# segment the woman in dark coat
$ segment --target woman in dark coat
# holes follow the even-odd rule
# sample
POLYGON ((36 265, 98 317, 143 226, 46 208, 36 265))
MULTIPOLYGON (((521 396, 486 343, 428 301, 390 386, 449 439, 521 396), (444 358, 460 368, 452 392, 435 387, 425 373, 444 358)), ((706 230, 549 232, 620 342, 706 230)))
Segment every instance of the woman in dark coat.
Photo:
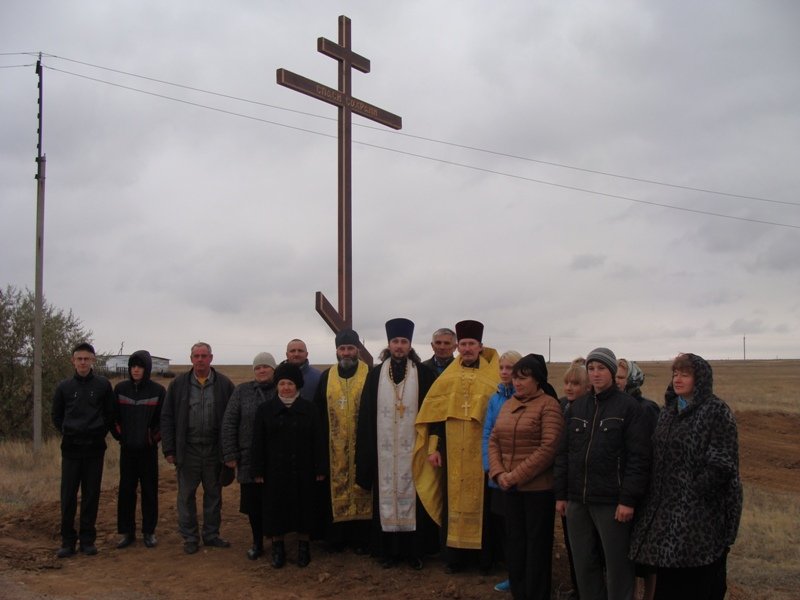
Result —
POLYGON ((318 412, 312 401, 303 398, 298 391, 303 385, 303 374, 297 366, 283 362, 275 371, 276 395, 260 405, 256 413, 253 443, 251 472, 256 482, 263 482, 263 533, 272 538, 272 567, 281 568, 286 562, 284 534, 295 531, 298 535, 297 566, 304 567, 310 563, 309 536, 313 528, 315 483, 324 471, 322 463, 323 454, 318 412))
POLYGON ((653 457, 650 487, 632 534, 630 559, 657 568, 655 599, 722 600, 726 591, 726 562, 729 549, 736 537, 742 508, 742 488, 739 473, 738 438, 735 418, 726 403, 714 395, 711 366, 702 358, 693 354, 680 354, 672 364, 672 377, 653 437, 653 457))

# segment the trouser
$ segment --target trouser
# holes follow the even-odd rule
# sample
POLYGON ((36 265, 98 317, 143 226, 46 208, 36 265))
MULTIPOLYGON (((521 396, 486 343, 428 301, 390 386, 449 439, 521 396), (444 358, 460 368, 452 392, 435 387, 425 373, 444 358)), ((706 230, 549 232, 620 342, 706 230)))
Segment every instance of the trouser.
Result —
POLYGON ((61 529, 62 547, 73 547, 78 540, 81 546, 93 545, 96 538, 96 520, 99 504, 104 458, 103 454, 99 456, 72 458, 62 456, 61 497, 61 529), (75 528, 75 517, 77 509, 77 497, 79 489, 81 498, 79 525, 79 533, 75 528))
POLYGON ((247 514, 251 530, 254 547, 263 548, 263 518, 262 514, 263 506, 262 501, 263 483, 240 483, 240 512, 247 514))
POLYGON ((616 505, 586 504, 570 500, 567 506, 567 519, 569 536, 581 600, 631 600, 634 588, 634 564, 628 558, 631 522, 622 523, 615 520, 616 505), (601 551, 605 557, 605 580, 601 551), (602 548, 598 548, 598 538, 602 548))
POLYGON ((577 594, 578 587, 574 564, 573 554, 569 539, 567 522, 566 517, 561 517, 561 521, 563 533, 564 541, 568 557, 570 570, 570 577, 573 589, 577 594))
POLYGON ((137 484, 141 489, 142 534, 151 534, 155 532, 158 515, 158 452, 157 447, 133 452, 122 448, 120 454, 120 473, 118 499, 118 516, 117 520, 118 532, 122 534, 134 534, 136 529, 137 484))
POLYGON ((727 590, 726 577, 727 549, 722 556, 711 564, 697 567, 681 568, 658 568, 656 581, 655 600, 723 600, 727 590))
POLYGON ((506 494, 506 534, 507 562, 512 595, 515 600, 549 600, 551 595, 552 561, 552 551, 554 535, 555 499, 552 490, 531 492, 511 492, 506 494))
POLYGON ((179 531, 186 542, 199 543, 196 497, 197 488, 202 484, 203 490, 203 517, 202 538, 205 543, 219 537, 222 497, 220 479, 221 465, 219 454, 219 448, 215 445, 194 445, 187 442, 182 465, 177 468, 178 484, 177 507, 179 531))

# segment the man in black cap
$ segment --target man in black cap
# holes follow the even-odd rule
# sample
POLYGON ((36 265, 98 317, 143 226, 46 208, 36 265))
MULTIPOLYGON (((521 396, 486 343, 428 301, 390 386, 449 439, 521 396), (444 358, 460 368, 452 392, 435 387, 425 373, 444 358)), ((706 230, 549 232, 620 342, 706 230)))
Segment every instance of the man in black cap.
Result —
POLYGON ((314 401, 320 413, 324 444, 326 478, 319 483, 320 510, 319 514, 323 515, 322 532, 330 551, 340 551, 349 545, 359 554, 364 553, 368 544, 369 524, 372 514, 372 498, 370 493, 357 485, 355 479, 355 457, 356 427, 362 392, 370 367, 358 358, 360 343, 358 335, 352 328, 338 332, 335 339, 337 364, 322 373, 314 401))
POLYGON ((129 546, 135 541, 136 519, 135 521, 137 485, 141 491, 142 532, 144 545, 150 549, 156 545, 155 529, 158 519, 158 445, 161 438, 160 427, 160 415, 165 396, 165 387, 151 380, 152 358, 147 350, 139 350, 130 355, 128 362, 129 378, 118 383, 114 388, 115 402, 115 422, 111 432, 120 444, 118 507, 117 531, 123 536, 117 545, 118 550, 129 546))
MULTIPOLYGON (((459 355, 458 360, 438 377, 426 396, 416 421, 417 434, 414 455, 414 475, 418 492, 429 514, 442 528, 446 546, 444 556, 448 572, 456 572, 462 568, 466 550, 480 550, 486 547, 485 502, 486 477, 483 470, 481 449, 484 420, 489 399, 495 392, 500 379, 497 352, 482 345, 483 323, 467 319, 456 324, 459 355)), ((480 556, 481 571, 490 569, 488 553, 480 556)))
POLYGON ((415 438, 415 419, 423 399, 434 380, 433 372, 422 366, 419 358, 412 346, 414 323, 406 318, 396 318, 386 322, 388 346, 381 354, 382 363, 371 370, 364 386, 359 414, 356 453, 357 484, 373 492, 373 554, 380 559, 384 567, 391 567, 400 560, 407 560, 414 569, 419 570, 423 567, 422 558, 428 550, 435 550, 435 527, 422 506, 415 490, 412 468, 413 450, 415 438))

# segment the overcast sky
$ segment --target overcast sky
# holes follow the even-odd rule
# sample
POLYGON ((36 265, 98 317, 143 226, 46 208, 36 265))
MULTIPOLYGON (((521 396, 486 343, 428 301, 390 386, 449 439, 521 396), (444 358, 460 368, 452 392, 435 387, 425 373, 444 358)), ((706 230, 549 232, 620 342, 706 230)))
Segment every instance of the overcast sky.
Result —
POLYGON ((211 342, 217 363, 247 363, 262 349, 282 357, 289 338, 305 339, 313 363, 334 361, 333 334, 313 308, 316 290, 337 304, 337 183, 336 108, 276 84, 275 70, 282 67, 336 88, 337 62, 317 51, 317 37, 338 41, 337 17, 352 18, 352 50, 371 60, 372 73, 353 72, 353 95, 403 117, 400 133, 354 115, 353 143, 353 324, 374 356, 385 346, 384 321, 402 315, 416 322, 414 346, 427 358, 431 331, 469 317, 486 323, 485 344, 568 360, 602 344, 633 360, 665 359, 689 350, 710 358, 742 358, 744 336, 748 358, 800 357, 800 3, 785 1, 560 2, 508 1, 320 2, 147 0, 41 1, 3 0, 1 11, 0 115, 0 284, 34 288, 37 81, 30 52, 44 52, 44 148, 47 158, 44 283, 48 302, 74 312, 93 333, 98 352, 144 349, 185 364, 193 341, 211 342), (110 69, 240 98, 246 102, 159 83, 110 69))

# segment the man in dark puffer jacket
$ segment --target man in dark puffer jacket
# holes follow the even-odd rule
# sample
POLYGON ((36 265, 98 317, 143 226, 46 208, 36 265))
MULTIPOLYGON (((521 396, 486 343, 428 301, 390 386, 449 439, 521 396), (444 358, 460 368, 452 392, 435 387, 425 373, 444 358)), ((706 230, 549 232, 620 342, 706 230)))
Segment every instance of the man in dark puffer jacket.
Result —
POLYGON ((556 509, 562 516, 566 515, 580 597, 589 600, 606 597, 610 600, 628 600, 632 597, 634 584, 634 567, 627 555, 634 511, 646 490, 649 476, 650 454, 649 434, 642 418, 642 409, 634 398, 618 390, 613 382, 618 360, 608 348, 597 348, 588 354, 586 364, 592 388, 588 394, 575 400, 567 409, 565 428, 555 465, 555 483, 556 509), (605 578, 601 558, 605 556, 605 578))
POLYGON ((111 433, 120 443, 120 474, 118 498, 118 532, 123 535, 117 546, 118 550, 127 547, 134 543, 136 524, 135 520, 137 483, 141 487, 142 533, 145 546, 152 549, 157 543, 154 533, 158 515, 158 444, 160 440, 160 416, 166 388, 151 380, 152 357, 146 350, 138 350, 131 355, 128 362, 129 378, 117 384, 114 389, 115 401, 115 422, 111 433))

